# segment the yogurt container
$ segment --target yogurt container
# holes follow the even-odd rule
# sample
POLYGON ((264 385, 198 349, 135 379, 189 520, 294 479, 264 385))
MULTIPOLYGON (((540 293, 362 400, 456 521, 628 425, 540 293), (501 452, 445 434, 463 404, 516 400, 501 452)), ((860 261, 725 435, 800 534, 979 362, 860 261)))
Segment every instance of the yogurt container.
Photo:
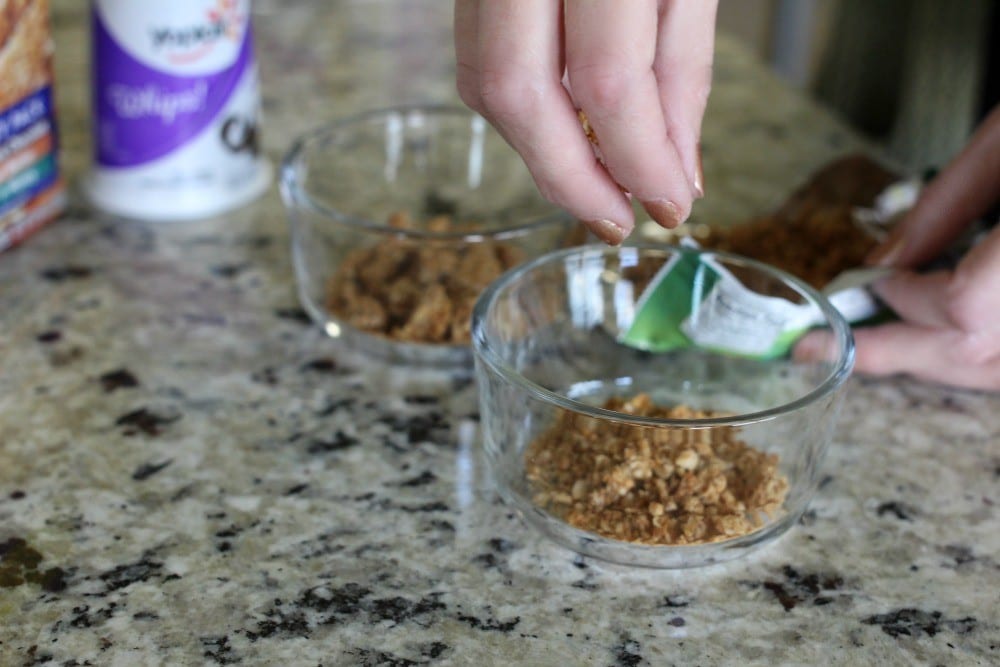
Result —
POLYGON ((251 201, 266 189, 271 179, 271 166, 261 157, 259 147, 259 83, 254 54, 249 0, 92 0, 92 16, 94 145, 93 168, 84 181, 84 190, 97 207, 119 216, 156 221, 196 219, 221 213, 251 201))

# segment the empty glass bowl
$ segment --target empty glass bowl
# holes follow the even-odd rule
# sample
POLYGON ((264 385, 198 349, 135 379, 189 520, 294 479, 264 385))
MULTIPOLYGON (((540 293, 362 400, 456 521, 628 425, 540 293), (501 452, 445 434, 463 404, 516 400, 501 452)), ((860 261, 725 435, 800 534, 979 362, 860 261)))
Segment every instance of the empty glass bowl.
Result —
POLYGON ((555 252, 513 270, 485 290, 475 307, 472 328, 486 458, 501 495, 547 535, 579 553, 623 564, 656 567, 691 567, 735 558, 783 533, 801 516, 817 487, 820 463, 830 442, 844 384, 853 366, 854 342, 846 321, 820 294, 792 276, 761 263, 731 255, 664 246, 608 248, 593 245, 555 252), (783 307, 811 313, 806 327, 817 327, 826 350, 808 360, 793 358, 789 339, 776 353, 761 342, 772 322, 754 307, 732 317, 739 304, 718 295, 702 267, 722 268, 760 299, 780 299, 783 307), (659 296, 657 308, 667 309, 699 303, 701 321, 711 325, 707 338, 693 334, 687 319, 680 328, 691 336, 673 334, 674 346, 666 351, 646 351, 629 336, 651 277, 667 263, 681 260, 694 269, 659 296), (723 330, 743 347, 742 353, 724 352, 718 338, 723 330), (635 406, 645 401, 674 408, 653 413, 635 406))
POLYGON ((470 361, 469 324, 473 303, 483 287, 512 265, 567 244, 571 235, 578 234, 579 224, 540 196, 522 160, 480 116, 460 107, 410 106, 372 111, 318 129, 297 140, 282 163, 281 192, 290 220, 293 258, 301 301, 312 318, 331 336, 345 338, 352 346, 376 355, 405 362, 450 364, 470 361))

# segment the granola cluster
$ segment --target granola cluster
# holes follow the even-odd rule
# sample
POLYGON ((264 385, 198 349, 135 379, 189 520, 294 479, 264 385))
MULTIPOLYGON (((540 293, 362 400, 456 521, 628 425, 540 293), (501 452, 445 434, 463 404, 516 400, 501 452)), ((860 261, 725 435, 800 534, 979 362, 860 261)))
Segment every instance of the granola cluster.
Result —
MULTIPOLYGON (((651 545, 689 545, 727 540, 753 532, 779 513, 788 490, 787 479, 778 471, 778 457, 753 448, 738 438, 738 431, 732 427, 692 428, 640 427, 596 419, 565 411, 556 424, 531 443, 525 454, 526 474, 534 489, 534 502, 578 528, 615 539, 651 545)), ((603 407, 632 415, 671 419, 697 419, 716 415, 682 406, 662 407, 653 404, 648 394, 639 394, 629 399, 612 398, 603 407)))
MULTIPOLYGON (((464 344, 470 341, 470 313, 481 291, 504 272, 523 261, 525 255, 519 247, 503 242, 477 242, 389 238, 372 247, 353 250, 348 253, 327 285, 326 306, 331 312, 358 329, 400 341, 428 343, 464 344)), ((437 216, 427 222, 425 229, 436 232, 452 231, 454 226, 450 216, 437 216)), ((401 229, 412 228, 414 223, 406 213, 398 212, 389 217, 389 225, 401 229)))

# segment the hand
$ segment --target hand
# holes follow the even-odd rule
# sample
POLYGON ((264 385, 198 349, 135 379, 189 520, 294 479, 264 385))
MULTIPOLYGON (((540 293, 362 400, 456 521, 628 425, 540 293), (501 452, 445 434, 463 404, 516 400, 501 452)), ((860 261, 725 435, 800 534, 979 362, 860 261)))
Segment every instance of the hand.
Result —
MULTIPOLYGON (((998 106, 979 128, 967 146, 922 193, 916 205, 896 227, 888 240, 873 253, 870 262, 903 269, 873 287, 880 298, 900 316, 901 322, 854 330, 857 347, 856 370, 874 374, 909 373, 920 378, 968 388, 1000 390, 1000 227, 996 228, 968 252, 954 270, 918 274, 909 269, 936 257, 974 220, 985 214, 992 204, 1000 201, 1000 110, 998 106)), ((818 336, 804 338, 796 349, 796 356, 807 357, 817 354, 824 344, 818 336)))
POLYGON ((587 224, 596 235, 612 245, 622 242, 634 228, 633 211, 624 190, 639 199, 652 218, 665 227, 675 227, 688 217, 694 198, 703 194, 699 147, 701 122, 710 89, 716 0, 459 0, 455 1, 455 37, 458 91, 463 101, 490 121, 523 158, 543 195, 587 224), (583 109, 599 141, 604 164, 598 161, 582 129, 577 110, 583 109))

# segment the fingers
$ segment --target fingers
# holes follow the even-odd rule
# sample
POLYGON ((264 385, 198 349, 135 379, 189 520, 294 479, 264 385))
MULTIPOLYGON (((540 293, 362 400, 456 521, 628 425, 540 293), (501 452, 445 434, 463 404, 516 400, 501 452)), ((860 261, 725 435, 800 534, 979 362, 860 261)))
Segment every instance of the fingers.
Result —
POLYGON ((677 150, 684 168, 699 197, 704 195, 704 186, 700 152, 701 125, 711 86, 714 45, 715 17, 717 6, 716 0, 693 2, 681 0, 667 0, 663 5, 654 69, 658 83, 661 105, 666 120, 668 135, 677 150))
POLYGON ((895 323, 856 331, 856 371, 880 375, 899 373, 909 373, 921 379, 957 386, 981 389, 1000 389, 1000 356, 991 350, 992 342, 977 336, 951 329, 937 329, 902 323, 895 323))
POLYGON ((987 117, 965 148, 924 190, 914 207, 895 228, 890 236, 868 259, 868 263, 897 266, 915 266, 932 259, 946 248, 969 224, 987 211, 1000 196, 1000 106, 987 117))
POLYGON ((472 100, 478 99, 479 109, 522 156, 543 195, 581 220, 598 236, 609 243, 621 243, 635 225, 631 206, 609 174, 597 161, 590 144, 582 131, 576 110, 561 82, 563 70, 561 39, 562 29, 561 2, 550 0, 490 0, 478 4, 476 65, 478 69, 476 94, 466 94, 472 100))
MULTIPOLYGON (((1000 228, 972 247, 953 272, 942 271, 921 275, 903 271, 876 284, 876 292, 905 321, 855 331, 857 371, 878 374, 908 373, 923 379, 977 389, 1000 390, 1000 228)), ((981 215, 1000 197, 1000 107, 987 118, 968 145, 923 193, 914 208, 868 261, 885 265, 910 266, 932 259, 956 238, 968 223, 981 215)), ((823 348, 824 334, 817 332, 805 337, 794 350, 797 359, 817 359, 823 348)))
POLYGON ((585 222, 597 235, 614 244, 624 239, 634 226, 631 209, 618 184, 640 200, 651 216, 665 227, 674 227, 688 217, 693 199, 703 193, 699 148, 700 128, 710 85, 716 1, 636 0, 624 3, 611 0, 565 3, 558 0, 457 0, 455 6, 455 36, 458 90, 464 102, 487 117, 522 156, 543 194, 585 222), (574 95, 600 139, 606 169, 597 162, 579 126, 574 105, 561 81, 563 67, 561 43, 564 5, 568 79, 574 95))
POLYGON ((614 179, 640 201, 655 221, 668 228, 675 227, 689 215, 694 196, 693 178, 686 173, 677 149, 669 139, 653 64, 656 56, 658 9, 657 0, 591 0, 565 3, 566 58, 569 81, 576 101, 586 114, 600 142, 600 148, 607 167, 614 179))
MULTIPOLYGON (((876 292, 904 321, 855 331, 856 353, 856 371, 881 375, 907 372, 921 379, 978 389, 1000 390, 1000 230, 996 230, 971 250, 953 272, 941 271, 925 274, 902 271, 874 285, 876 292)), ((821 360, 827 358, 823 351, 830 345, 829 333, 812 332, 800 341, 793 352, 798 360, 821 360)))
MULTIPOLYGON (((904 323, 894 323, 875 327, 855 330, 856 354, 855 371, 862 373, 880 375, 907 373, 924 380, 975 389, 1000 390, 1000 353, 994 339, 966 334, 957 330, 926 327, 904 323)), ((822 360, 829 340, 829 332, 816 331, 805 336, 795 347, 793 356, 798 361, 822 360)))
POLYGON ((1000 337, 1000 229, 996 229, 970 250, 953 272, 940 271, 923 274, 900 272, 875 284, 873 288, 880 298, 904 320, 923 326, 952 328, 967 332, 994 332, 1000 337))

